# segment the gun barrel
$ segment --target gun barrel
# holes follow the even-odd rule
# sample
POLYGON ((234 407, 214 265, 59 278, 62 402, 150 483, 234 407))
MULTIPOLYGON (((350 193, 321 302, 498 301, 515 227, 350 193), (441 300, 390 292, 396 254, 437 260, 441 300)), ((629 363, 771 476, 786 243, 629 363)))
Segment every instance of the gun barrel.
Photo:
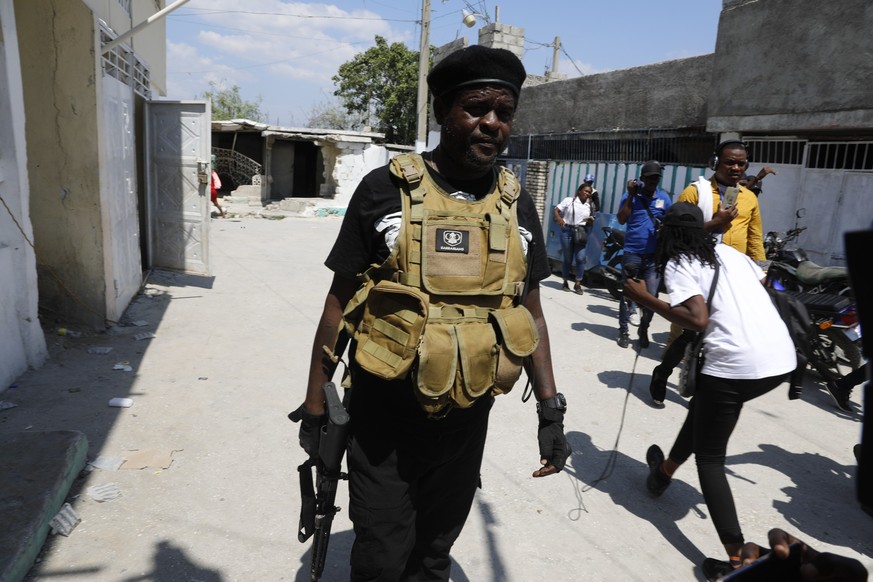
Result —
POLYGON ((327 514, 316 517, 316 531, 313 539, 312 552, 312 557, 310 566, 311 582, 317 582, 323 573, 328 546, 333 514, 332 512, 327 514))

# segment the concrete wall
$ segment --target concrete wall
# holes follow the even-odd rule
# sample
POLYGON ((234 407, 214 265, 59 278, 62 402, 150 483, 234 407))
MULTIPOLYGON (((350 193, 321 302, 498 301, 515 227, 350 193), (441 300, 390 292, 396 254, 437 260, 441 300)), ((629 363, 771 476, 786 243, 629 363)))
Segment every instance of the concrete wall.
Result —
POLYGON ((40 306, 44 312, 57 314, 62 323, 79 323, 102 330, 106 313, 106 291, 104 278, 102 217, 100 205, 97 80, 102 72, 95 70, 96 35, 94 15, 82 2, 67 0, 15 0, 25 106, 28 172, 30 181, 32 217, 39 278, 40 306))
POLYGON ((31 244, 34 236, 31 224, 25 140, 24 106, 15 17, 12 2, 0 1, 0 125, 3 129, 0 133, 0 198, 3 202, 0 212, 0 392, 29 367, 40 367, 46 358, 46 346, 37 311, 38 296, 35 254, 31 244))
POLYGON ((622 129, 702 127, 706 124, 706 100, 709 93, 713 54, 587 76, 523 88, 513 130, 515 135, 622 129))
POLYGON ((823 2, 819 0, 771 0, 752 2, 736 0, 725 0, 720 18, 709 100, 707 130, 715 132, 733 131, 750 132, 789 132, 873 128, 873 93, 870 82, 873 77, 873 54, 871 50, 870 31, 873 26, 873 4, 868 0, 840 0, 836 2, 823 2))

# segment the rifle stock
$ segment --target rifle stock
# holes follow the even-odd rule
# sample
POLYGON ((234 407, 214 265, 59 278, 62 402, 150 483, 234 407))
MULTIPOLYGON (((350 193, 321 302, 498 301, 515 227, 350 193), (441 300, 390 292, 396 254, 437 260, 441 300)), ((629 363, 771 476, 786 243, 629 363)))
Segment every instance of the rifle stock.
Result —
POLYGON ((333 518, 341 507, 334 506, 339 480, 348 478, 341 470, 342 459, 345 452, 348 434, 350 417, 343 406, 333 382, 326 382, 324 389, 328 421, 322 426, 317 459, 310 459, 299 466, 302 505, 298 530, 298 540, 302 543, 313 537, 311 564, 310 568, 311 580, 315 582, 322 576, 333 518), (312 466, 316 468, 315 487, 312 482, 312 466))

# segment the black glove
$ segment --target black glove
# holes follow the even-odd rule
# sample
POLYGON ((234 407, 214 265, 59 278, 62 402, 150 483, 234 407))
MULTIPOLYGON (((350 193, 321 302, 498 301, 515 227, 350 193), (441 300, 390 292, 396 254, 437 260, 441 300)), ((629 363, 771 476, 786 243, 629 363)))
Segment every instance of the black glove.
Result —
POLYGON ((544 458, 560 472, 564 468, 566 461, 572 452, 571 448, 564 434, 563 420, 565 415, 556 409, 544 407, 539 414, 538 442, 541 458, 544 458))
POLYGON ((318 415, 309 414, 304 408, 302 404, 300 407, 288 415, 289 419, 296 423, 302 420, 299 432, 299 444, 312 460, 317 457, 321 432, 321 428, 326 422, 327 418, 326 414, 318 415))

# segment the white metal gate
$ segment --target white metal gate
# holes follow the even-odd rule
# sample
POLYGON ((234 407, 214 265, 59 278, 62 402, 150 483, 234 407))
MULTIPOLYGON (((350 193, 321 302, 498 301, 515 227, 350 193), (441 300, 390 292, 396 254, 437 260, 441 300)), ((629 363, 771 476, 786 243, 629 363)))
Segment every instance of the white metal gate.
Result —
POLYGON ((850 231, 869 228, 873 219, 873 142, 833 142, 805 141, 801 139, 757 138, 750 142, 752 165, 750 172, 755 173, 764 165, 774 167, 778 173, 762 182, 763 192, 760 198, 761 211, 765 230, 785 230, 797 224, 806 228, 797 241, 812 260, 823 265, 845 265, 844 234, 850 231), (804 217, 796 220, 795 213, 804 208, 804 217))
POLYGON ((104 75, 102 79, 103 87, 101 142, 101 195, 104 212, 104 248, 109 260, 104 261, 104 275, 107 283, 106 304, 108 321, 118 321, 129 303, 138 291, 142 282, 139 223, 137 203, 136 156, 134 129, 134 96, 131 87, 112 77, 104 75))
POLYGON ((208 233, 210 200, 209 189, 211 138, 211 109, 208 101, 149 101, 146 112, 146 202, 149 233, 148 249, 150 266, 203 275, 210 275, 208 233))

